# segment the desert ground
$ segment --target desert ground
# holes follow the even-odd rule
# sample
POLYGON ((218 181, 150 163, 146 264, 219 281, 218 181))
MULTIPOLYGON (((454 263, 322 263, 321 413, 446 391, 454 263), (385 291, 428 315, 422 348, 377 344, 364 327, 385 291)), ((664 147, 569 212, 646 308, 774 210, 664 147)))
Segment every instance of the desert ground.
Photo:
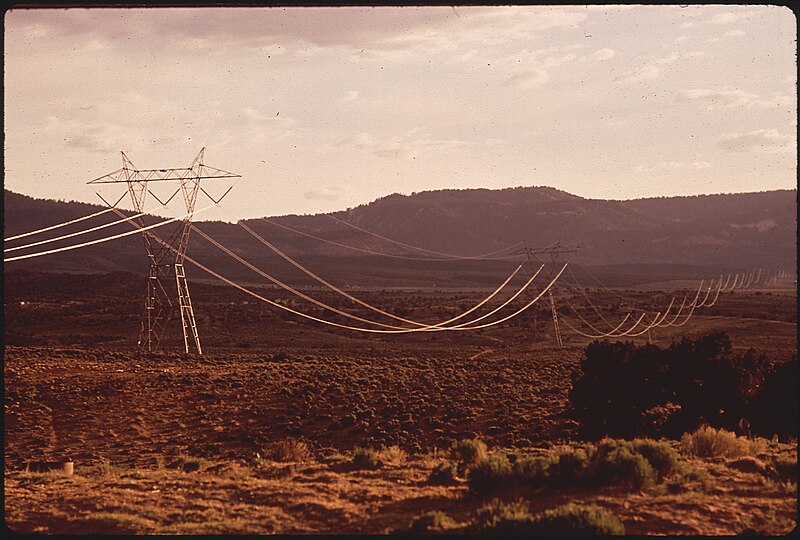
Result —
MULTIPOLYGON (((590 340, 564 330, 564 348, 556 345, 548 305, 503 325, 480 331, 367 337, 298 320, 217 286, 198 284, 192 289, 205 354, 184 354, 175 320, 157 352, 142 353, 135 347, 139 329, 139 286, 114 275, 99 276, 92 287, 70 276, 6 275, 4 381, 5 413, 5 521, 13 532, 53 534, 117 533, 132 534, 371 534, 417 532, 480 532, 488 518, 521 503, 533 514, 568 503, 595 505, 617 516, 627 534, 731 535, 746 532, 783 535, 795 528, 797 512, 797 439, 758 439, 747 455, 697 457, 676 440, 663 441, 680 457, 674 473, 650 486, 605 485, 517 486, 490 493, 474 489, 452 448, 460 441, 477 439, 486 444, 486 457, 519 461, 586 446, 566 412, 572 376, 590 340), (31 461, 73 461, 75 474, 25 471, 31 461), (435 472, 451 463, 457 470, 444 481, 437 481, 435 472), (422 516, 436 511, 435 524, 426 526, 422 516), (793 473, 779 473, 786 463, 794 464, 793 473)), ((665 345, 678 338, 724 329, 736 351, 751 348, 782 361, 797 352, 796 290, 724 292, 714 307, 702 310, 684 327, 659 329, 630 341, 665 345)), ((429 290, 364 291, 368 300, 420 320, 441 319, 482 296, 478 290, 429 290)), ((629 290, 618 295, 662 305, 667 292, 629 290)), ((626 306, 614 306, 609 293, 597 290, 592 298, 612 314, 626 306)))

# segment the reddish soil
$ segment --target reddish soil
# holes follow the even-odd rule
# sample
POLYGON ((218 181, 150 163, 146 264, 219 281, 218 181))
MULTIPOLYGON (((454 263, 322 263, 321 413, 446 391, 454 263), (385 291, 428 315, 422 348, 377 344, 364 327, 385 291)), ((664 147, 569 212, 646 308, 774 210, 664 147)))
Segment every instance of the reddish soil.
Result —
MULTIPOLYGON (((481 437, 495 453, 518 448, 533 453, 573 439, 576 426, 564 416, 571 377, 588 340, 570 336, 564 349, 554 347, 547 314, 482 332, 365 338, 290 320, 211 292, 197 295, 204 314, 208 347, 202 357, 173 352, 176 342, 165 341, 166 352, 145 355, 129 348, 138 327, 133 313, 107 311, 88 327, 92 307, 103 302, 84 296, 81 305, 55 299, 48 303, 31 291, 23 307, 16 296, 5 304, 6 319, 11 321, 4 360, 5 420, 5 518, 13 531, 33 533, 267 533, 357 534, 404 530, 416 515, 438 509, 466 524, 487 501, 468 494, 463 480, 451 486, 431 486, 426 479, 454 440, 481 437), (384 447, 398 445, 406 458, 372 471, 349 467, 353 447, 384 447), (303 440, 310 448, 302 460, 279 463, 255 457, 274 441, 303 440), (70 460, 76 464, 74 477, 23 472, 26 462, 70 460), (198 471, 186 472, 169 465, 180 459, 201 459, 198 471), (79 345, 94 334, 110 336, 105 347, 79 345)), ((685 460, 699 474, 677 493, 631 492, 617 487, 591 491, 548 491, 529 499, 539 509, 571 501, 596 503, 618 514, 629 534, 735 534, 749 527, 785 534, 796 524, 797 485, 772 481, 757 473, 732 469, 725 460, 685 460)), ((686 327, 661 330, 651 336, 655 343, 716 329, 727 330, 736 349, 751 347, 783 360, 797 350, 796 303, 752 294, 695 317, 686 327)), ((434 292, 408 297, 411 317, 435 319, 437 310, 448 314, 471 295, 434 292)), ((765 458, 782 454, 798 459, 794 444, 774 444, 765 458)), ((384 307, 392 306, 399 297, 390 295, 384 307)))

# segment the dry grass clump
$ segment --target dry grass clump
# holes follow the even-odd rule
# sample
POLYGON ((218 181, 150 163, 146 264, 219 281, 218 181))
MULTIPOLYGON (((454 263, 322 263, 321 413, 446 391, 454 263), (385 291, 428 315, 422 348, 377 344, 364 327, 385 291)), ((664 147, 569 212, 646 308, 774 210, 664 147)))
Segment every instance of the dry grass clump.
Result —
POLYGON ((408 452, 395 445, 384 447, 377 451, 377 456, 381 463, 391 466, 400 466, 406 464, 408 457, 408 452))
POLYGON ((297 439, 283 439, 283 440, 272 442, 268 444, 263 448, 264 458, 279 462, 302 462, 308 460, 312 454, 311 449, 307 442, 297 439))
POLYGON ((476 466, 485 460, 488 456, 488 449, 486 443, 477 438, 475 439, 466 439, 455 442, 450 449, 450 456, 457 464, 459 473, 463 472, 467 469, 476 466))
POLYGON ((762 440, 751 440, 744 437, 738 437, 733 433, 722 429, 718 429, 708 426, 701 426, 696 432, 684 434, 681 439, 681 451, 686 454, 698 457, 727 457, 732 458, 748 456, 753 456, 765 450, 766 446, 762 440))
POLYGON ((534 489, 547 486, 556 489, 580 486, 625 485, 634 489, 650 488, 661 483, 679 468, 678 455, 668 443, 649 439, 637 439, 633 441, 606 438, 593 445, 588 445, 584 448, 560 448, 548 455, 533 457, 515 454, 513 463, 502 455, 490 456, 469 469, 467 480, 471 491, 480 494, 489 494, 513 487, 528 487, 534 489))

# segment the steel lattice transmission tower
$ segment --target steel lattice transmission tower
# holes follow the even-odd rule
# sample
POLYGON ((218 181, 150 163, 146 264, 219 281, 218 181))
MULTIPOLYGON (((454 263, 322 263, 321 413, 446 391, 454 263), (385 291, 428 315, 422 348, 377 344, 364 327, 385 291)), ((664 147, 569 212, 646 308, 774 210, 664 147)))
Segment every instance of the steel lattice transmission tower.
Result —
MULTIPOLYGON (((205 165, 203 161, 205 148, 202 148, 188 168, 150 169, 138 170, 122 151, 123 167, 113 172, 91 181, 87 184, 125 184, 136 214, 144 214, 146 197, 148 193, 165 208, 180 193, 184 199, 186 214, 172 234, 166 238, 159 237, 151 230, 141 232, 149 261, 147 292, 139 342, 140 347, 150 352, 157 348, 174 310, 174 304, 168 292, 169 286, 168 281, 175 280, 177 304, 181 319, 185 350, 188 354, 192 347, 201 355, 202 350, 185 272, 184 263, 195 205, 200 191, 217 205, 230 191, 233 185, 218 199, 214 199, 201 185, 201 180, 238 178, 240 175, 205 165), (179 185, 173 194, 163 201, 148 188, 150 182, 173 182, 179 185)), ((141 228, 147 226, 142 215, 132 219, 141 228)))
MULTIPOLYGON (((534 270, 533 258, 535 258, 540 262, 538 255, 549 255, 552 267, 554 271, 559 254, 578 252, 578 250, 562 248, 559 241, 554 246, 542 248, 536 248, 528 246, 524 241, 524 247, 511 254, 525 254, 532 271, 534 270)), ((563 342, 560 329, 556 307, 551 288, 548 292, 549 301, 554 328, 555 337, 559 348, 563 348, 563 342)))

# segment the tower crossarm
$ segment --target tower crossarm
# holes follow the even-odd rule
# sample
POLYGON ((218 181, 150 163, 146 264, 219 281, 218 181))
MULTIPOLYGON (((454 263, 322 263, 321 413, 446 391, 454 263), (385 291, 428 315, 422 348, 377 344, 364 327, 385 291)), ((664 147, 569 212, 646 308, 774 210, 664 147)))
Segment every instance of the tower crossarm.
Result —
POLYGON ((88 182, 89 184, 144 182, 171 181, 180 181, 190 179, 208 179, 239 178, 241 175, 204 165, 200 165, 189 168, 155 169, 148 169, 138 170, 126 168, 121 168, 108 174, 88 182))

